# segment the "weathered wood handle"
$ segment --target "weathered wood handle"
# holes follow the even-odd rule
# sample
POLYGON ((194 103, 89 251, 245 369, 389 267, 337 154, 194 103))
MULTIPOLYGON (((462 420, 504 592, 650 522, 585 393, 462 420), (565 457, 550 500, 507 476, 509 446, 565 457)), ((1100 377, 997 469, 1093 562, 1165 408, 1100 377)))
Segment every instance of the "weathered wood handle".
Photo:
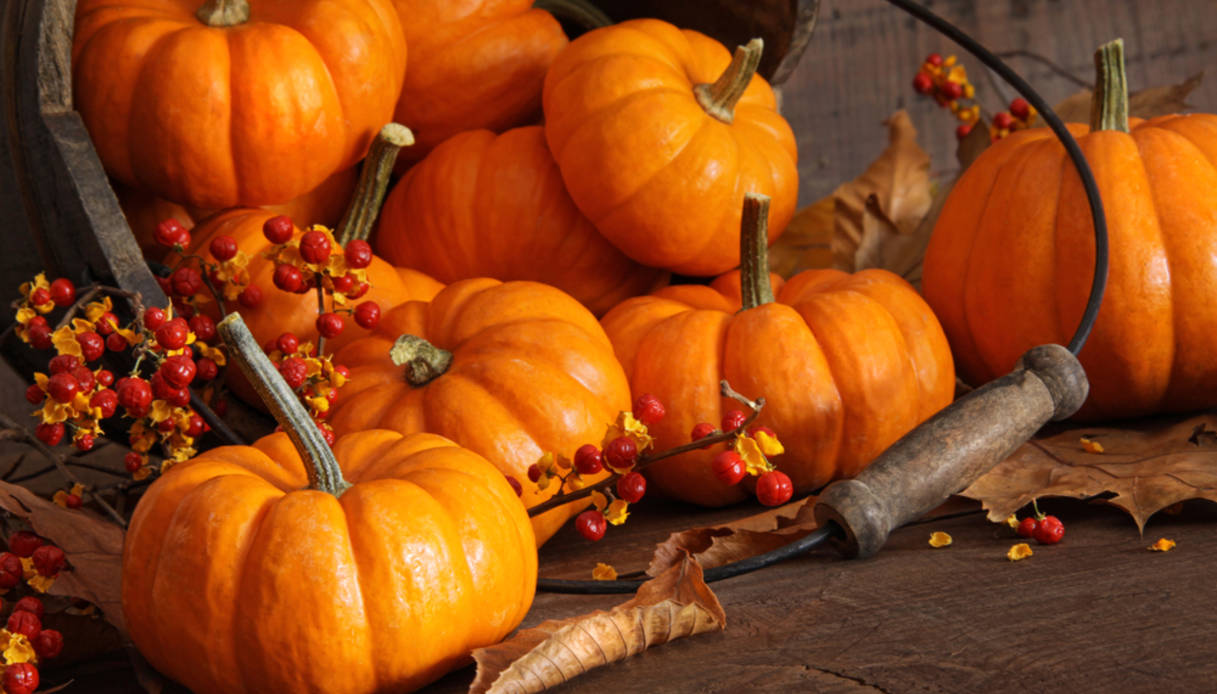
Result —
POLYGON ((925 514, 1012 454, 1048 421, 1066 418, 1078 410, 1088 394, 1089 384, 1080 363, 1067 349, 1059 345, 1041 345, 1025 353, 1012 372, 960 398, 893 444, 855 478, 833 483, 818 497, 814 513, 821 526, 831 519, 846 533, 839 547, 847 557, 867 557, 880 550, 892 530, 925 514))

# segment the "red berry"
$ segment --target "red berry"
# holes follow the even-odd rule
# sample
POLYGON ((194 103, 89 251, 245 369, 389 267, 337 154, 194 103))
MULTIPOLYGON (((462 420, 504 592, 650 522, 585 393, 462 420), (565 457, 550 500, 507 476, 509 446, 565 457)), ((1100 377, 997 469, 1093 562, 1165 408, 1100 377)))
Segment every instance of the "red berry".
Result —
POLYGON ((351 372, 349 368, 342 364, 334 365, 334 371, 340 374, 345 378, 349 380, 351 377, 351 372))
POLYGON ((42 316, 35 316, 27 326, 27 336, 30 342, 31 346, 37 349, 48 349, 53 347, 52 336, 52 330, 46 319, 42 316))
POLYGON ((3 687, 5 694, 33 694, 38 688, 40 681, 38 669, 31 662, 10 664, 5 667, 3 675, 3 687))
POLYGON ((349 267, 357 269, 366 268, 371 262, 373 255, 373 249, 367 241, 356 239, 347 243, 344 252, 346 263, 349 267))
POLYGON ((156 424, 156 428, 163 433, 168 433, 174 431, 176 428, 176 422, 172 419, 166 419, 156 424))
POLYGON ((100 316, 96 322, 97 332, 103 336, 107 336, 113 332, 118 326, 118 318, 112 312, 105 312, 100 316))
POLYGON ((113 352, 121 352, 127 349, 128 345, 127 339, 115 331, 106 338, 106 345, 107 349, 113 352))
POLYGON ((1037 521, 1034 517, 1028 516, 1021 520, 1015 530, 1018 535, 1025 538, 1032 538, 1037 525, 1037 521))
POLYGON ((326 426, 321 422, 317 420, 316 424, 328 446, 333 446, 336 439, 336 434, 332 429, 326 426))
POLYGON ((623 469, 631 467, 634 463, 638 454, 637 446, 634 440, 628 436, 619 436, 608 443, 605 447, 602 455, 605 462, 614 468, 623 469))
POLYGON ((276 340, 275 347, 284 354, 293 354, 298 350, 300 342, 297 336, 290 332, 284 332, 276 340))
POLYGON ((577 531, 585 538, 591 541, 596 541, 601 539, 604 535, 607 528, 607 524, 604 515, 600 511, 592 509, 583 512, 578 515, 575 520, 575 526, 577 531))
POLYGON ((84 359, 87 362, 95 361, 103 355, 105 350, 105 341, 99 333, 92 331, 85 331, 76 336, 77 342, 81 347, 84 359))
POLYGON ((733 431, 742 427, 747 420, 748 414, 741 410, 732 410, 723 415, 721 423, 721 429, 725 432, 733 431))
POLYGON ((101 418, 104 419, 111 417, 115 414, 119 403, 119 399, 117 393, 111 389, 107 388, 98 391, 91 396, 89 403, 90 407, 101 409, 101 418))
POLYGON ((33 596, 24 596, 15 603, 13 609, 14 612, 23 611, 32 613, 41 620, 44 615, 44 606, 41 600, 33 596))
POLYGON ((973 124, 962 124, 956 127, 955 134, 958 140, 962 140, 966 138, 970 133, 973 127, 973 124))
POLYGON ((36 572, 41 575, 49 577, 56 576, 66 563, 66 555, 61 549, 53 545, 43 545, 35 550, 31 557, 36 572))
POLYGON ((993 115, 993 125, 999 129, 1009 129, 1013 124, 1013 118, 1008 112, 1002 111, 993 115))
POLYGON ((287 215, 278 215, 267 220, 263 225, 263 235, 273 244, 283 244, 289 242, 294 233, 294 226, 292 221, 287 215))
POLYGON ((170 385, 176 388, 183 388, 189 386, 197 374, 197 367, 192 357, 185 354, 181 354, 168 357, 162 362, 158 371, 162 378, 170 385))
POLYGON ((212 256, 217 260, 222 262, 232 259, 236 254, 238 250, 238 246, 236 241, 233 237, 225 235, 214 237, 209 245, 209 249, 212 256))
POLYGON ((717 431, 713 424, 703 422, 695 425, 691 433, 691 441, 696 441, 711 436, 717 431))
POLYGON ((763 505, 770 506, 782 505, 791 499, 793 492, 793 486, 789 477, 784 472, 773 470, 762 474, 758 479, 756 486, 756 496, 763 505))
POLYGON ((1039 521, 1034 530, 1033 537, 1038 543, 1047 545, 1058 543, 1063 537, 1065 529, 1062 522, 1056 517, 1052 515, 1046 515, 1039 521))
POLYGON ((520 482, 513 476, 509 475, 505 475, 505 477, 508 482, 517 496, 522 496, 523 492, 523 488, 520 482))
POLYGON ((6 629, 10 632, 15 633, 19 633, 27 637, 28 639, 33 640, 42 629, 41 620, 38 615, 28 611, 14 611, 10 615, 7 621, 6 629))
POLYGON ((29 302, 35 306, 40 306, 51 302, 51 297, 48 288, 39 288, 35 289, 30 293, 29 302))
POLYGON ((342 317, 335 313, 325 313, 318 317, 315 323, 316 328, 321 336, 328 339, 334 338, 341 334, 344 328, 344 321, 342 317))
POLYGON ((187 245, 190 239, 189 232, 176 218, 167 218, 157 224, 154 234, 155 241, 160 245, 167 247, 172 247, 177 244, 187 245))
POLYGON ((119 402, 127 411, 132 418, 139 418, 146 415, 153 399, 152 387, 146 380, 135 377, 126 377, 119 380, 116 386, 119 402))
POLYGON ((742 458, 734 450, 728 450, 720 453, 715 457, 712 463, 712 472, 720 481, 729 486, 738 484, 747 475, 746 466, 742 458))
POLYGON ((63 636, 58 630, 50 629, 43 629, 35 638, 32 644, 40 660, 52 659, 56 657, 62 652, 63 646, 63 636))
POLYGON ((188 323, 190 330, 195 333, 197 339, 203 342, 213 342, 217 336, 215 321, 210 316, 201 313, 191 317, 188 323))
POLYGON ((143 458, 139 453, 133 452, 128 452, 124 458, 124 462, 126 470, 133 473, 140 469, 143 464, 143 458))
MULTIPOLYGON (((80 435, 74 440, 74 444, 77 449, 83 452, 91 451, 95 444, 95 437, 91 434, 86 433, 80 435)), ((79 506, 79 497, 76 497, 77 501, 76 506, 72 506, 71 502, 66 502, 69 508, 74 508, 79 506)), ((70 498, 75 495, 69 495, 70 498)))
POLYGON ((357 282, 357 278, 350 274, 345 274, 331 279, 333 286, 335 292, 345 295, 352 291, 356 286, 357 282))
POLYGON ((4 552, 0 554, 0 589, 6 589, 14 587, 23 579, 24 569, 20 558, 16 555, 10 552, 4 552))
MULTIPOLYGON (((80 508, 82 504, 82 498, 78 495, 69 493, 64 496, 64 503, 67 508, 72 509, 80 508)), ((90 440, 90 448, 92 444, 90 440)))
POLYGON ((188 338, 189 327, 185 319, 179 317, 170 320, 155 330, 155 337, 158 345, 167 350, 176 350, 185 346, 188 338))
POLYGON ((96 381, 104 387, 109 387, 113 385, 115 378, 113 372, 106 369, 101 369, 96 374, 96 381))
POLYGON ((940 66, 944 63, 942 56, 937 53, 930 53, 926 58, 924 62, 928 63, 934 66, 940 66))
POLYGON ((304 360, 298 357, 289 357, 281 362, 278 367, 280 373, 289 386, 293 390, 303 386, 307 377, 308 367, 304 360))
POLYGON ((47 392, 53 399, 60 403, 69 403, 80 389, 79 381, 70 373, 64 372, 60 372, 51 376, 47 384, 47 392))
POLYGON ((171 287, 174 294, 183 297, 191 297, 203 290, 203 277, 195 267, 181 267, 174 271, 171 277, 171 287))
POLYGON ((280 264, 275 267, 272 279, 273 285, 282 290, 288 292, 297 292, 304 284, 304 279, 300 270, 292 265, 284 264, 280 264))
POLYGON ((80 392, 85 393, 91 392, 96 385, 96 378, 93 372, 85 366, 80 366, 72 370, 71 374, 78 384, 80 392))
POLYGON ((940 90, 942 97, 949 101, 954 101, 963 96, 963 88, 961 84, 951 81, 946 81, 941 85, 940 90))
POLYGON ((527 469, 526 473, 529 480, 534 483, 538 481, 543 473, 538 464, 531 464, 527 469))
POLYGON ((218 365, 212 359, 204 357, 199 359, 196 364, 196 368, 197 372, 196 379, 202 382, 210 381, 214 379, 218 376, 218 365))
POLYGON ((635 400, 633 406, 633 413, 636 418, 645 425, 650 426, 662 420, 666 413, 666 411, 661 401, 653 395, 648 393, 644 393, 635 400))
POLYGON ((63 307, 69 306, 75 301, 76 295, 76 290, 74 284, 69 280, 65 278, 59 278, 50 283, 50 295, 52 300, 56 306, 63 307))
POLYGON ((38 439, 48 446, 57 446, 62 440, 65 433, 65 425, 61 422, 55 423, 39 423, 35 429, 35 434, 38 439))
POLYGON ((165 323, 167 317, 165 311, 157 307, 153 307, 145 310, 143 317, 143 325, 148 330, 154 331, 160 327, 165 323))
POLYGON ((329 258, 331 251, 331 243, 324 232, 313 230, 304 233, 300 241, 300 252, 302 257, 306 262, 316 264, 323 263, 329 258))
POLYGON ((646 489, 646 479, 638 471, 631 471, 618 479, 616 485, 617 496, 628 503, 635 503, 644 497, 646 489))
POLYGON ((922 94, 927 94, 931 92, 933 88, 933 80, 929 74, 922 72, 918 72, 915 76, 912 84, 915 91, 922 94))
POLYGON ((184 434, 191 437, 197 437, 202 435, 207 430, 207 426, 205 421, 200 414, 195 413, 190 416, 188 426, 184 434))
POLYGON ((80 366, 80 361, 75 355, 62 354, 54 357, 50 360, 48 367, 51 374, 56 374, 66 372, 71 372, 80 366))
POLYGON ((8 548, 11 553, 19 557, 30 557, 36 549, 45 543, 39 536, 32 532, 28 531, 16 531, 8 538, 8 548))
POLYGON ((346 293, 347 297, 352 300, 360 298, 367 294, 370 289, 370 284, 367 282, 361 282, 358 287, 351 291, 346 293))
POLYGON ((1009 112, 1016 118, 1022 121, 1027 121, 1030 116, 1030 105, 1025 99, 1019 97, 1012 100, 1009 105, 1009 112))
POLYGON ((381 317, 381 310, 379 305, 373 301, 365 301, 356 306, 354 312, 354 320, 359 326, 369 330, 375 328, 379 322, 381 317))
POLYGON ((582 475, 593 475, 601 472, 603 468, 601 452, 594 444, 585 444, 575 451, 574 462, 575 469, 582 475))
POLYGON ((28 387, 25 393, 25 397, 28 403, 36 405, 39 404, 45 399, 45 393, 36 383, 28 387))
POLYGON ((262 291, 257 285, 251 285, 244 288, 238 296, 238 302, 243 306, 247 308, 252 308, 260 304, 262 300, 262 291))

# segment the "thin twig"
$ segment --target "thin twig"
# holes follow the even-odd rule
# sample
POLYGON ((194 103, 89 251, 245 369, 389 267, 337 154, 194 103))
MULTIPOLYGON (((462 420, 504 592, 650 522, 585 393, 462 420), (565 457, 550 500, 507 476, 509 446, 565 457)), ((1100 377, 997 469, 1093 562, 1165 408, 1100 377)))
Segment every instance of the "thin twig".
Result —
MULTIPOLYGON (((747 398, 730 387, 726 380, 721 380, 720 391, 722 395, 739 401, 751 410, 750 414, 740 426, 730 431, 717 432, 687 444, 649 455, 640 455, 631 471, 640 471, 661 460, 734 439, 750 425, 759 415, 765 403, 764 397, 753 400, 747 398)), ((564 494, 556 495, 541 503, 528 508, 528 516, 536 516, 549 510, 589 496, 594 492, 612 486, 622 474, 618 472, 592 485, 564 494)))
MULTIPOLYGON (((318 301, 318 318, 326 313, 324 297, 325 295, 322 278, 318 275, 316 288, 318 301)), ((318 332, 317 356, 324 355, 325 339, 319 329, 318 332)))

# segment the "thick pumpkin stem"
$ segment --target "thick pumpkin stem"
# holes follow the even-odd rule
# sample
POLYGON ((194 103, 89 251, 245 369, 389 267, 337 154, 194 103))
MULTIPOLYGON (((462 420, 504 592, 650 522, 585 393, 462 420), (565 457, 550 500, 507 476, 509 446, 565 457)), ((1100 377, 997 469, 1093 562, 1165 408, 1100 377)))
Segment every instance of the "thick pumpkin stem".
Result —
POLYGON ((423 338, 412 335, 402 335, 395 342, 390 352, 393 363, 398 366, 405 366, 404 378, 411 386, 420 387, 441 376, 449 367, 453 358, 452 353, 434 345, 423 338))
POLYGON ((196 12, 196 17, 203 23, 212 27, 230 27, 248 22, 251 16, 250 7, 248 0, 207 0, 196 12))
POLYGON ((613 24, 613 20, 606 14, 598 8, 585 0, 534 0, 533 7, 547 11, 558 18, 567 19, 584 28, 591 30, 613 24))
POLYGON ((756 193, 745 193, 741 222, 740 245, 741 298, 743 311, 765 304, 774 302, 775 298, 770 279, 767 254, 768 242, 767 224, 770 201, 770 197, 756 193))
POLYGON ((694 85, 693 90, 698 102, 709 115, 725 123, 733 123, 735 106, 747 88, 760 63, 763 50, 763 39, 754 37, 747 45, 737 47, 730 64, 721 76, 713 83, 694 85))
POLYGON ((287 434, 303 460, 311 488, 338 496, 351 486, 345 480, 336 458, 320 431, 295 394, 263 351, 239 314, 234 311, 217 324, 217 332, 228 346, 230 354, 275 419, 287 434))
POLYGON ((389 123, 383 127, 371 145, 350 203, 339 225, 337 239, 343 245, 352 240, 368 240, 373 229, 386 193, 397 156, 401 148, 414 144, 414 136, 406 126, 396 123, 389 123))
POLYGON ((1111 130, 1129 133, 1129 100, 1122 39, 1116 39, 1101 46, 1094 55, 1096 71, 1096 83, 1091 105, 1090 127, 1092 131, 1101 130, 1111 130))

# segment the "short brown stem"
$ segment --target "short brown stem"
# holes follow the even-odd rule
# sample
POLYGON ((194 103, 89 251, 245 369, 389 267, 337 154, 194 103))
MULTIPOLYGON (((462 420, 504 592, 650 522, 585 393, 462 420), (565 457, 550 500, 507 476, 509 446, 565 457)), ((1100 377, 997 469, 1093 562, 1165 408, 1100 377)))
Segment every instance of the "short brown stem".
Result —
POLYGON ((731 62, 723 73, 715 82, 694 85, 693 90, 698 102, 709 115, 725 123, 733 123, 735 106, 747 88, 760 63, 763 50, 763 39, 754 37, 747 45, 737 47, 731 62))
POLYGON ((337 240, 343 245, 354 239, 367 240, 372 232, 387 190, 399 149, 414 144, 414 136, 408 128, 398 123, 389 123, 383 127, 371 145, 350 203, 338 227, 337 240))
POLYGON ((303 460, 310 488, 339 496, 350 486, 345 480, 336 458, 319 429, 295 394, 263 351, 238 313, 232 313, 218 323, 217 332, 228 346, 230 355, 273 416, 287 434, 303 460))
POLYGON ((613 21, 608 15, 586 0, 534 0, 533 7, 547 11, 556 17, 569 20, 582 27, 589 30, 611 25, 613 21))
POLYGON ((196 17, 203 23, 212 27, 230 27, 248 22, 251 14, 248 0, 207 0, 196 12, 196 17))
POLYGON ((770 279, 767 254, 768 244, 767 224, 770 201, 768 196, 755 193, 745 193, 741 220, 740 243, 740 252, 741 292, 742 310, 747 310, 765 304, 774 302, 775 298, 770 279))
POLYGON ((403 335, 396 340, 390 352, 390 357, 395 365, 405 367, 404 379, 413 387, 420 387, 443 375, 451 364, 453 357, 452 353, 434 345, 423 338, 412 335, 403 335))
POLYGON ((1129 133, 1129 100, 1122 39, 1116 39, 1101 46, 1094 55, 1096 71, 1096 83, 1091 105, 1090 127, 1092 131, 1103 130, 1110 130, 1129 133))

